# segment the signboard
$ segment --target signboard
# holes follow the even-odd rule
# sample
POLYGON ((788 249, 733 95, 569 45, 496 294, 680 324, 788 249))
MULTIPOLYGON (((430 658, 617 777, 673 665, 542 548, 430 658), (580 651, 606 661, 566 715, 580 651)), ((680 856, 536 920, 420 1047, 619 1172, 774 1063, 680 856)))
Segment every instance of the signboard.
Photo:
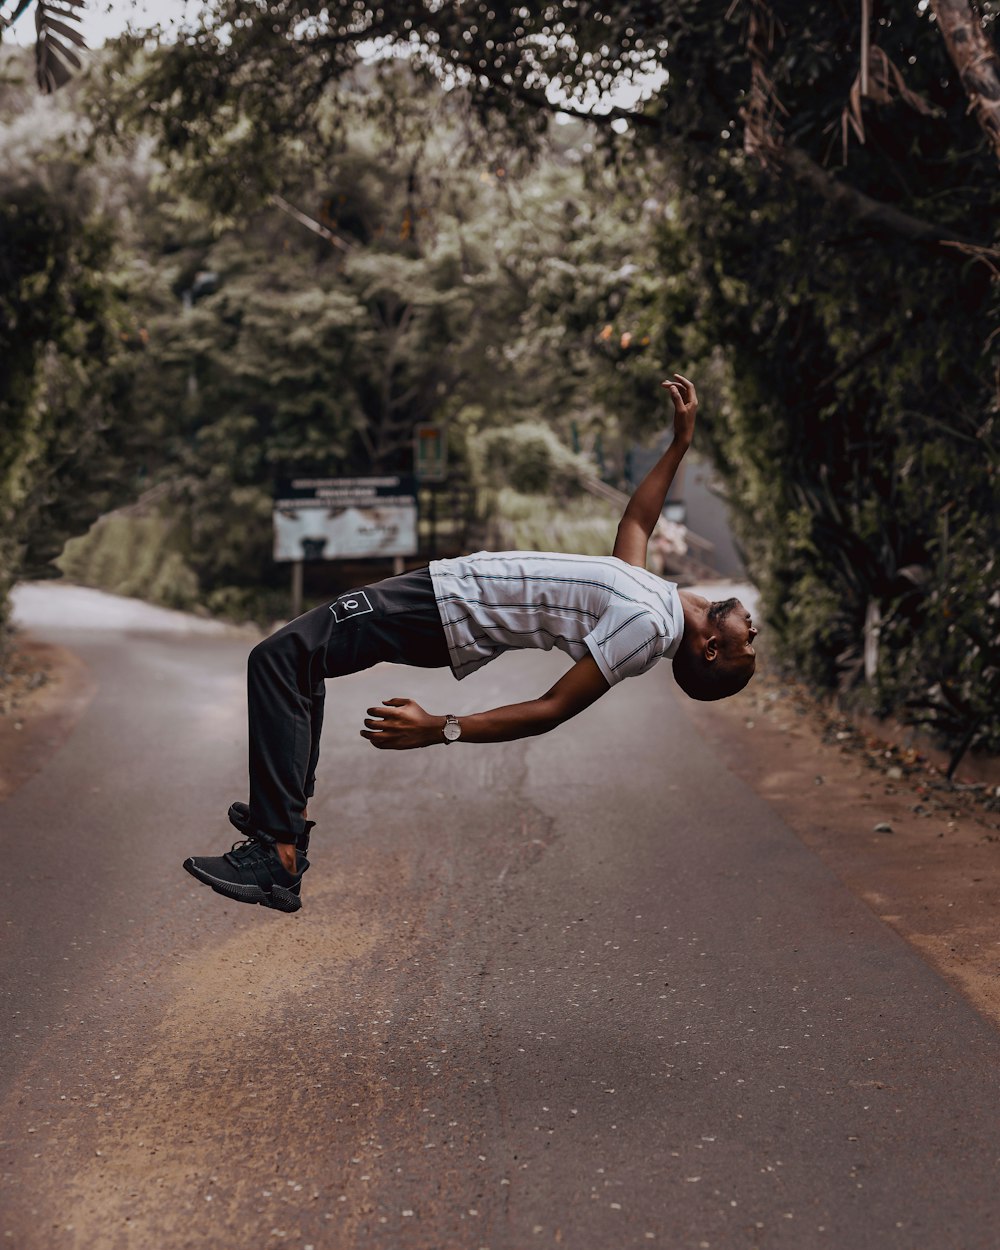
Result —
POLYGON ((414 427, 414 471, 419 481, 443 481, 446 476, 447 438, 445 429, 442 425, 432 424, 419 424, 414 427))
POLYGON ((279 562, 416 555, 417 551, 417 504, 415 484, 410 477, 386 476, 365 478, 298 478, 280 481, 276 484, 274 507, 274 559, 279 562))

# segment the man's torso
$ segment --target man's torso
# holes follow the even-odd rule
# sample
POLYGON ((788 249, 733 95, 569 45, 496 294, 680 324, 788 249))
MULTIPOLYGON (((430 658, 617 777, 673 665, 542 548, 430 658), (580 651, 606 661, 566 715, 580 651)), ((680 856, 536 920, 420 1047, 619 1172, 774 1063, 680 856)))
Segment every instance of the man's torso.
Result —
POLYGON ((518 551, 512 552, 479 552, 469 556, 431 562, 430 570, 454 674, 459 680, 507 650, 527 648, 560 649, 576 660, 591 654, 610 684, 645 671, 661 658, 674 656, 683 634, 683 612, 675 585, 616 558, 518 551))

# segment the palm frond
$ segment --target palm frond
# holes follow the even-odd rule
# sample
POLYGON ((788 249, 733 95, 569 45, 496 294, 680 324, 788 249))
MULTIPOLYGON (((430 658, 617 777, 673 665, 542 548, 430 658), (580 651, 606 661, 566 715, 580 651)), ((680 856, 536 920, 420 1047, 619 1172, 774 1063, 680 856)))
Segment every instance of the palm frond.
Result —
POLYGON ((17 20, 30 6, 33 0, 16 0, 15 6, 13 11, 8 18, 0 12, 0 37, 4 30, 12 26, 17 20))
POLYGON ((35 16, 37 37, 36 50, 36 77, 41 90, 51 93, 66 83, 82 63, 76 49, 86 50, 86 41, 74 23, 79 23, 85 0, 36 0, 35 16))

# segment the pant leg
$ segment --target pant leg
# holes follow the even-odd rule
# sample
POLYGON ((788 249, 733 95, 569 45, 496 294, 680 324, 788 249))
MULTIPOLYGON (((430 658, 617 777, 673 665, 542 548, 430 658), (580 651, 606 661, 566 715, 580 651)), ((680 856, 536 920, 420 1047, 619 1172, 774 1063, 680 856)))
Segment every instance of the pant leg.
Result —
POLYGON ((314 726, 319 729, 322 702, 314 697, 323 680, 317 661, 325 649, 327 624, 322 609, 316 609, 296 619, 256 646, 248 657, 247 680, 249 740, 250 825, 285 841, 293 840, 303 829, 308 787, 318 753, 318 732, 314 738, 314 726))
POLYGON ((303 810, 314 789, 324 702, 324 678, 354 673, 385 661, 439 668, 449 664, 447 646, 428 571, 420 569, 341 596, 334 602, 303 614, 254 648, 248 660, 248 698, 250 753, 250 824, 285 841, 293 840, 304 828, 303 810))
POLYGON ((316 776, 319 754, 319 748, 324 715, 325 699, 325 680, 321 680, 319 684, 312 692, 311 717, 310 731, 311 735, 310 757, 307 769, 304 793, 307 798, 311 798, 315 792, 316 776))

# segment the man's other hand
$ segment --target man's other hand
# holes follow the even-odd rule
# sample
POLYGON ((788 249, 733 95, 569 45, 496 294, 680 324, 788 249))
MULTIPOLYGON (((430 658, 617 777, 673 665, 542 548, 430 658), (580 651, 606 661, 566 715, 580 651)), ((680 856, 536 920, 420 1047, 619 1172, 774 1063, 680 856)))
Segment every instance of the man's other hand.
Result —
POLYGON ((443 732, 446 717, 429 715, 412 699, 396 697, 384 700, 381 706, 367 708, 367 717, 364 722, 366 729, 359 732, 377 748, 397 750, 411 749, 444 742, 443 732))

